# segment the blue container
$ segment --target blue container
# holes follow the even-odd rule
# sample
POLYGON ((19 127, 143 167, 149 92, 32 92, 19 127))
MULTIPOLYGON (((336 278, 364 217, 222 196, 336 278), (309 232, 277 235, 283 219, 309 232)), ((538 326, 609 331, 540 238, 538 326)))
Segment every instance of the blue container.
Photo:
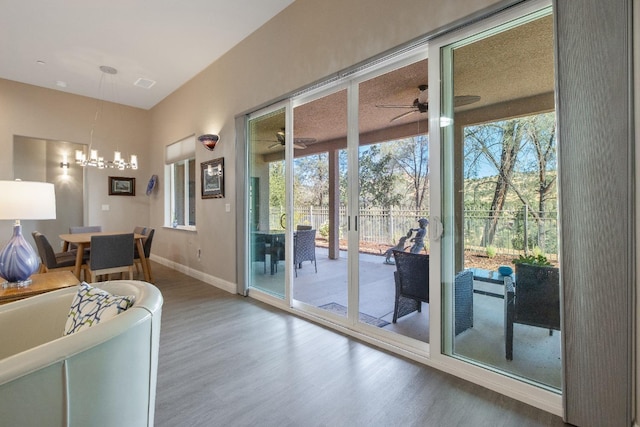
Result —
POLYGON ((498 267, 498 271, 501 275, 506 276, 508 276, 512 274, 513 273, 513 269, 509 266, 503 265, 498 267))

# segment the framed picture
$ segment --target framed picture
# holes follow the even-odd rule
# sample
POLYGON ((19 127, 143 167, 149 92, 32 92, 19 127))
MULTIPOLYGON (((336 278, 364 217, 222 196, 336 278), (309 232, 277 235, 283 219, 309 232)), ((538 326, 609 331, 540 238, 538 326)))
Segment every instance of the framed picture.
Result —
POLYGON ((201 163, 201 190, 203 199, 210 198, 224 198, 224 158, 218 158, 210 161, 204 162, 201 163))
POLYGON ((109 181, 109 195, 135 196, 135 178, 117 177, 108 177, 109 181))

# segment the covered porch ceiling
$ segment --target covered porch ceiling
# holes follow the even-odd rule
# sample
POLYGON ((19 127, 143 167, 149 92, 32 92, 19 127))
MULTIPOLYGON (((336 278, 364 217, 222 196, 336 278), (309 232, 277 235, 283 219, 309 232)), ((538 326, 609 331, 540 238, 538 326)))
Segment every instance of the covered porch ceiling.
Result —
MULTIPOLYGON (((481 98, 476 102, 456 107, 456 123, 461 124, 479 123, 554 110, 553 20, 550 15, 455 49, 454 57, 455 96, 475 95, 481 98)), ((411 105, 418 96, 420 85, 429 85, 427 59, 362 82, 359 86, 359 112, 360 144, 370 144, 428 133, 428 113, 416 112, 396 120, 392 120, 410 109, 378 107, 382 105, 411 105)), ((346 147, 347 119, 347 95, 345 89, 294 108, 294 137, 304 139, 305 149, 294 149, 295 157, 303 156, 346 147)), ((284 126, 284 113, 260 121, 254 130, 252 152, 271 162, 284 157, 284 146, 279 144, 276 135, 284 126)))

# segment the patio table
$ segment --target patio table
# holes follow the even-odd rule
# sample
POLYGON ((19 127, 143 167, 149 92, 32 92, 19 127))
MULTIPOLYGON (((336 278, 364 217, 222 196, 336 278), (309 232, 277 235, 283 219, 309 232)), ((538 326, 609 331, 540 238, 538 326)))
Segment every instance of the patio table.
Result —
MULTIPOLYGON (((500 285, 505 286, 505 278, 509 278, 511 282, 515 282, 515 273, 509 276, 505 276, 501 275, 498 271, 494 271, 478 268, 472 268, 473 274, 473 279, 476 281, 500 285)), ((504 298, 504 293, 497 293, 481 290, 474 289, 474 293, 500 298, 504 298)))

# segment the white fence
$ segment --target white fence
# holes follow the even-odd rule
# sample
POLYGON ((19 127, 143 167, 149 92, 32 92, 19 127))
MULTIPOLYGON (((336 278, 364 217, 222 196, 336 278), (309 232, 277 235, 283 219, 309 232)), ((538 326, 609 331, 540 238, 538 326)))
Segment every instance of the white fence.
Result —
MULTIPOLYGON (((493 240, 490 245, 486 244, 485 230, 491 219, 489 211, 469 210, 464 211, 464 248, 485 253, 487 246, 493 246, 499 254, 516 254, 536 248, 555 259, 558 249, 557 212, 545 212, 543 220, 537 222, 527 209, 503 211, 498 220, 493 240), (526 240, 528 245, 523 245, 526 240)), ((418 228, 418 218, 429 218, 429 212, 406 209, 383 209, 375 208, 360 210, 358 227, 361 241, 388 244, 394 244, 411 229, 418 228)), ((325 236, 328 230, 329 214, 328 207, 309 207, 295 208, 293 225, 302 224, 310 225, 318 231, 320 236, 325 236)), ((346 236, 347 226, 346 208, 341 206, 339 215, 340 237, 346 236)), ((272 208, 270 214, 271 228, 279 228, 283 211, 272 208)))

